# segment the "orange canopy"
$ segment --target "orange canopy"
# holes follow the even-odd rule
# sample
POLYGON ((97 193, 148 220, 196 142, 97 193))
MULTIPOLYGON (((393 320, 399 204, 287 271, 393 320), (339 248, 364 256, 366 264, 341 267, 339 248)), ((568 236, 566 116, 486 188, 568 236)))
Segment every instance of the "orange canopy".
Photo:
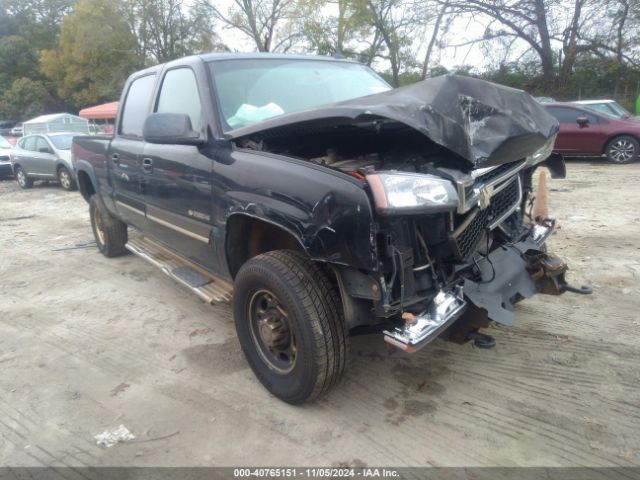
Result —
POLYGON ((116 117, 119 102, 116 101, 90 107, 80 110, 79 115, 81 117, 89 119, 115 119, 116 117))

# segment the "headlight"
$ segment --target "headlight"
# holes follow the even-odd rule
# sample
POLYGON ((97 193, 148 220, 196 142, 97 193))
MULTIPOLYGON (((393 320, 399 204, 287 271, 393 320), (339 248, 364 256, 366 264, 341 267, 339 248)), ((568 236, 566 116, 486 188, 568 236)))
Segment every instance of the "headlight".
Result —
POLYGON ((529 166, 535 165, 547 159, 551 154, 553 150, 555 144, 556 136, 554 135, 551 139, 546 142, 543 146, 531 155, 526 159, 529 166))
POLYGON ((452 210, 457 208, 459 200, 456 190, 451 182, 436 176, 425 174, 416 174, 392 171, 367 175, 367 180, 372 190, 377 212, 384 215, 399 213, 431 213, 452 210))

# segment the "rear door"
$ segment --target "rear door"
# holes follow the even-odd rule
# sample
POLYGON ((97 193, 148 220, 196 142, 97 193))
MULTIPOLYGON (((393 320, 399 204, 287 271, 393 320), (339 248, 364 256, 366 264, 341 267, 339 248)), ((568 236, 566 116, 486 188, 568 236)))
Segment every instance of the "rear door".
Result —
POLYGON ((142 135, 144 121, 150 112, 151 104, 155 82, 156 74, 147 74, 133 80, 129 85, 121 111, 117 133, 111 142, 108 157, 116 207, 122 219, 140 229, 144 230, 146 226, 144 201, 142 187, 142 168, 141 157, 144 146, 142 135))
POLYGON ((18 141, 14 152, 12 155, 15 163, 20 165, 27 175, 37 174, 36 163, 37 158, 34 158, 36 154, 36 136, 27 136, 18 141))
MULTIPOLYGON (((161 145, 146 143, 144 149, 143 160, 145 198, 149 231, 170 247, 193 260, 211 269, 216 270, 210 248, 210 237, 212 213, 212 188, 211 184, 213 161, 203 153, 199 147, 188 145, 161 145)), ((201 99, 195 72, 189 65, 165 70, 153 112, 186 114, 190 117, 193 131, 202 132, 206 124, 203 114, 203 105, 206 99, 201 99)))

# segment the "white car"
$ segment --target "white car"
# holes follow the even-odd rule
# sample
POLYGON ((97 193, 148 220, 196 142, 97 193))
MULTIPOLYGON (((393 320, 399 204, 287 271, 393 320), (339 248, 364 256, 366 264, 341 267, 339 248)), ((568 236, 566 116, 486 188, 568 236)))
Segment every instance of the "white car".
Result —
POLYGON ((7 139, 0 135, 0 178, 6 177, 12 175, 12 169, 10 159, 10 155, 13 148, 11 144, 7 139))
POLYGON ((54 133, 50 134, 37 134, 25 136, 19 140, 11 154, 11 162, 16 180, 21 188, 32 188, 34 180, 57 180, 65 190, 75 190, 77 186, 74 170, 71 161, 71 147, 73 136, 78 133, 54 133))
POLYGON ((16 136, 22 136, 23 134, 23 124, 21 123, 19 123, 11 129, 11 135, 16 136))
POLYGON ((573 103, 582 106, 582 107, 607 116, 619 119, 630 119, 634 117, 630 112, 613 100, 609 99, 603 99, 601 100, 588 100, 574 101, 573 103))

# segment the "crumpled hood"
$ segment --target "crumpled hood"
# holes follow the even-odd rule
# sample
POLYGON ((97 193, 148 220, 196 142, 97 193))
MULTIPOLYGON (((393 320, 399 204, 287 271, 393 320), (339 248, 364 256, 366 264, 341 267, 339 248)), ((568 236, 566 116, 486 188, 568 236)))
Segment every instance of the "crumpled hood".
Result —
POLYGON ((233 139, 252 137, 276 137, 292 134, 303 124, 306 130, 316 128, 325 130, 343 125, 351 125, 378 119, 395 121, 413 128, 433 141, 472 163, 474 168, 485 167, 514 161, 535 153, 558 133, 558 122, 537 102, 527 92, 468 77, 455 75, 445 75, 386 92, 279 116, 248 126, 228 131, 227 137, 233 139))

